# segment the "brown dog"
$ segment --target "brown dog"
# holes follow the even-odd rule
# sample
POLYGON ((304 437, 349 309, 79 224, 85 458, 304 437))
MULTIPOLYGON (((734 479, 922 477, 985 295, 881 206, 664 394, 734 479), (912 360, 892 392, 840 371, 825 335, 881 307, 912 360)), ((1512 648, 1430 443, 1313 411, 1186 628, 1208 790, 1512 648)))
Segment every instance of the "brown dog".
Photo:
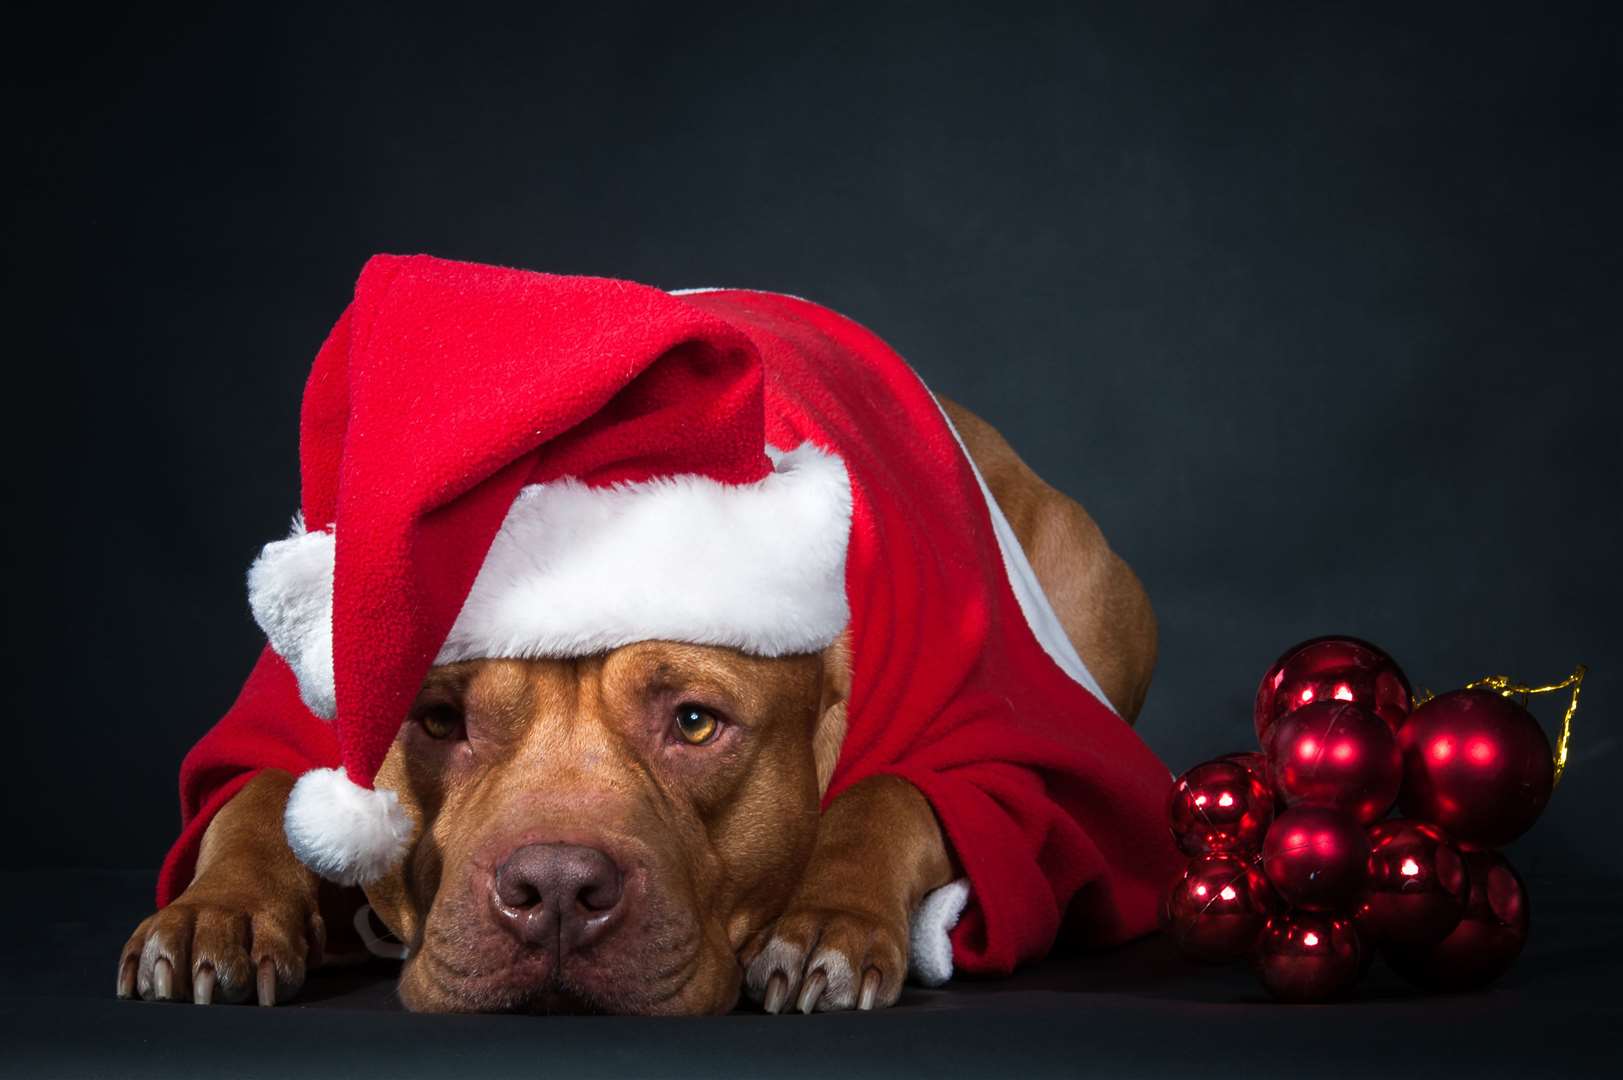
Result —
MULTIPOLYGON (((895 1002, 908 969, 908 920, 926 893, 955 874, 937 821, 923 795, 903 780, 883 775, 856 784, 819 815, 818 806, 841 746, 852 661, 841 640, 819 654, 765 660, 729 649, 649 641, 580 660, 474 660, 433 669, 379 776, 418 822, 420 839, 401 869, 365 889, 365 900, 410 949, 399 986, 403 1002, 417 1010, 593 1010, 661 1014, 714 1013, 731 1009, 743 988, 769 1012, 870 1008, 895 1002), (658 782, 648 763, 682 741, 711 744, 712 753, 663 763, 658 782)), ((328 922, 350 922, 361 893, 324 885, 294 857, 284 837, 281 817, 294 777, 267 769, 241 790, 208 826, 191 887, 137 928, 118 960, 117 994, 159 1000, 286 1002, 324 957, 328 922)), ((961 407, 942 403, 1021 544, 1068 637, 1118 711, 1131 721, 1142 705, 1155 659, 1156 625, 1144 590, 1083 509, 1036 477, 992 427, 961 407)))

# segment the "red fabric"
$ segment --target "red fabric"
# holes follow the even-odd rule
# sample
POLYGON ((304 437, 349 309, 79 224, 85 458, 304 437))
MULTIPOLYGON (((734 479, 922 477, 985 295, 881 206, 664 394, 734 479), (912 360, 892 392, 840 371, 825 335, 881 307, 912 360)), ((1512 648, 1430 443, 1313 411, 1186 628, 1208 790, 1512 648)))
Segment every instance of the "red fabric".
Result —
POLYGON ((213 816, 259 769, 278 768, 296 776, 314 767, 331 766, 339 760, 337 740, 331 725, 313 716, 301 701, 296 680, 286 663, 266 646, 230 710, 184 758, 180 774, 181 834, 169 850, 157 880, 158 906, 166 905, 190 885, 202 836, 213 816))
POLYGON ((1100 945, 1125 940, 1153 928, 1162 892, 1178 861, 1163 819, 1170 773, 1126 723, 1055 665, 1030 631, 1006 576, 988 510, 972 469, 933 398, 911 369, 876 336, 854 322, 803 300, 742 292, 692 295, 688 300, 745 329, 761 353, 767 374, 768 436, 780 447, 810 438, 844 456, 853 487, 853 527, 847 566, 854 666, 848 733, 825 802, 870 774, 894 773, 917 785, 933 806, 971 883, 971 902, 952 935, 957 969, 1000 974, 1047 952, 1074 897, 1079 939, 1100 945))
MULTIPOLYGON (((308 477, 331 471, 313 459, 345 428, 339 414, 385 407, 356 401, 334 354, 357 342, 376 364, 392 363, 391 350, 416 356, 469 346, 497 365, 480 390, 497 398, 511 381, 513 346, 503 322, 528 318, 558 364, 618 364, 666 377, 661 359, 677 343, 693 359, 672 365, 671 389, 683 391, 685 374, 722 370, 742 397, 762 393, 766 439, 782 449, 810 440, 843 456, 852 482, 853 518, 847 567, 854 666, 848 733, 827 798, 872 774, 893 773, 914 782, 934 807, 971 886, 971 903, 951 937, 960 970, 999 974, 1048 951, 1069 908, 1083 940, 1106 945, 1149 930, 1176 858, 1161 817, 1170 774, 1129 727, 1053 662, 1030 632, 1007 580, 989 515, 970 466, 927 390, 886 344, 860 326, 815 305, 786 297, 730 290, 672 298, 638 286, 497 271, 527 280, 502 284, 492 311, 487 287, 463 294, 396 292, 388 346, 366 337, 361 294, 401 268, 394 259, 364 273, 355 304, 335 329, 313 371, 304 414, 305 514, 312 525, 330 520, 336 491, 339 517, 354 528, 366 505, 345 505, 342 487, 312 488, 308 477)), ((160 904, 173 898, 189 879, 201 830, 232 782, 273 763, 294 773, 336 763, 340 755, 327 727, 303 707, 287 667, 267 651, 231 712, 193 749, 182 769, 183 832, 160 879, 160 904)), ((669 469, 659 415, 672 408, 668 394, 656 392, 634 403, 615 394, 565 403, 504 401, 501 410, 543 412, 561 424, 646 422, 650 471, 713 471, 713 466, 669 469)), ((490 533, 517 485, 562 475, 524 465, 525 444, 473 436, 466 454, 492 469, 515 461, 489 501, 490 533)), ((384 482, 387 459, 410 462, 415 434, 441 424, 437 438, 460 442, 460 416, 406 412, 372 479, 384 482)), ((357 640, 339 659, 340 721, 364 673, 378 668, 371 641, 357 640)), ((421 630, 389 646, 419 681, 439 641, 421 630)), ((416 683, 381 694, 370 722, 393 738, 416 683)), ((470 583, 485 546, 443 553, 470 583)), ((459 495, 409 476, 401 480, 421 503, 459 495)), ((456 612, 450 590, 429 600, 447 629, 456 612)), ((404 602, 390 609, 405 619, 424 608, 404 602)), ((590 477, 592 461, 560 456, 590 477)), ((381 591, 398 584, 378 579, 366 586, 381 591)))

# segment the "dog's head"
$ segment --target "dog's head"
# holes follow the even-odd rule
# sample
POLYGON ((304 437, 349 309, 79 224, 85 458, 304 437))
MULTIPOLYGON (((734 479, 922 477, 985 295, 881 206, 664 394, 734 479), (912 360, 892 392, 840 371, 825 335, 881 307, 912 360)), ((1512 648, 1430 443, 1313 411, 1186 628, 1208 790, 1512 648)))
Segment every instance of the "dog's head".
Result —
POLYGON ((394 789, 419 825, 417 843, 399 870, 366 890, 375 910, 412 948, 399 984, 404 1003, 420 1010, 596 1010, 664 1014, 726 1011, 739 994, 738 950, 786 905, 811 851, 821 796, 843 737, 849 665, 842 641, 819 654, 765 659, 722 648, 647 641, 579 660, 479 660, 441 666, 431 672, 378 777, 378 786, 394 789))

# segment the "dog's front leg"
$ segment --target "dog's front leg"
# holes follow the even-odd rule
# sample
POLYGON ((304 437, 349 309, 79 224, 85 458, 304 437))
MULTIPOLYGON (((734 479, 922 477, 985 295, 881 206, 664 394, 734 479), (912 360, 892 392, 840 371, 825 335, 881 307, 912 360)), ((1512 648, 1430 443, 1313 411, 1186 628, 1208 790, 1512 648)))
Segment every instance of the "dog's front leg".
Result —
POLYGON ((242 1001, 253 995, 262 1006, 285 1001, 301 988, 307 969, 320 963, 325 937, 319 906, 319 880, 296 859, 285 840, 281 819, 294 778, 280 770, 265 770, 248 782, 218 813, 205 832, 193 881, 177 899, 142 922, 119 955, 117 996, 151 1000, 242 1001))
POLYGON ((921 792, 899 777, 880 775, 862 781, 840 795, 822 817, 814 850, 802 882, 783 916, 757 936, 742 954, 747 992, 770 1013, 792 1007, 804 1012, 883 1007, 896 1002, 908 969, 908 922, 927 892, 948 883, 953 873, 938 821, 921 792))

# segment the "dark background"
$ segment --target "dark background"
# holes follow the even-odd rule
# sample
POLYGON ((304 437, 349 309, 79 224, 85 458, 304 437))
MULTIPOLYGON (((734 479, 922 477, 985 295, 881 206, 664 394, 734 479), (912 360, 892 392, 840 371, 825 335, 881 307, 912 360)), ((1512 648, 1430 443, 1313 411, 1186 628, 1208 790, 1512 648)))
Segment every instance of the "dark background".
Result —
POLYGON ((1494 670, 1545 681, 1593 665, 1566 783, 1513 858, 1530 874, 1623 874, 1616 799, 1623 662, 1616 487, 1620 456, 1618 31, 1610 5, 1333 6, 1196 3, 803 7, 520 3, 501 8, 153 8, 8 17, 4 61, 8 200, 5 244, 8 726, 8 864, 155 867, 176 827, 175 774, 182 753, 229 703, 260 646, 244 597, 243 570, 296 508, 296 405, 309 362, 369 253, 412 252, 680 286, 739 285, 803 294, 866 322, 908 357, 930 384, 990 418, 1039 472, 1084 503, 1146 583, 1161 618, 1163 660, 1139 729, 1174 768, 1249 742, 1249 698, 1266 664, 1297 639, 1342 630, 1384 643, 1418 683, 1442 689, 1494 670))
POLYGON ((738 5, 681 4, 295 6, 9 9, 0 22, 5 207, 3 348, 7 701, 6 857, 0 871, 0 1041, 27 1075, 479 1075, 973 1073, 1239 1075, 1575 1075, 1615 1070, 1623 887, 1617 718, 1623 694, 1619 535, 1620 74, 1617 5, 1195 3, 738 5), (1055 957, 1010 979, 912 990, 885 1016, 695 1019, 400 1016, 388 970, 318 972, 292 1010, 207 1009, 113 1001, 117 947, 149 907, 153 871, 176 828, 175 771, 186 748, 228 706, 260 645, 244 599, 244 568, 296 507, 296 409, 306 368, 368 254, 412 252, 680 286, 718 284, 782 290, 821 301, 874 327, 936 387, 989 417, 1043 475, 1081 500, 1144 579, 1162 620, 1162 664, 1139 729, 1174 768, 1247 744, 1254 682, 1285 646, 1313 634, 1350 631, 1388 646, 1418 683, 1441 689, 1493 671, 1544 681, 1592 664, 1569 773, 1544 819, 1510 854, 1531 881, 1535 932, 1517 967, 1484 994, 1422 997, 1379 964, 1347 1005, 1281 1013, 1244 970, 1193 969, 1156 937, 1104 956, 1055 957))

